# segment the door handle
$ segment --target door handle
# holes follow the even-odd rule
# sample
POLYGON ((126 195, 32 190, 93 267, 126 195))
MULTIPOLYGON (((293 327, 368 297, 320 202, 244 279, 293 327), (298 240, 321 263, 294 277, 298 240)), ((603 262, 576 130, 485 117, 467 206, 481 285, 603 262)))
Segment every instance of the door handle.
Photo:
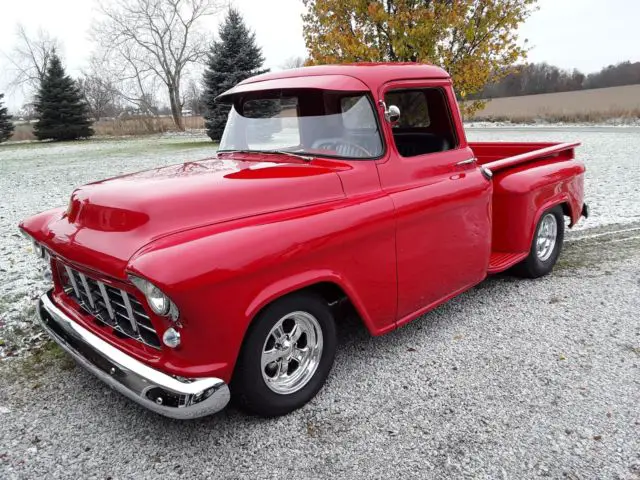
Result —
POLYGON ((465 166, 473 164, 478 160, 476 158, 472 158, 470 159, 464 160, 456 163, 455 165, 458 166, 465 166))

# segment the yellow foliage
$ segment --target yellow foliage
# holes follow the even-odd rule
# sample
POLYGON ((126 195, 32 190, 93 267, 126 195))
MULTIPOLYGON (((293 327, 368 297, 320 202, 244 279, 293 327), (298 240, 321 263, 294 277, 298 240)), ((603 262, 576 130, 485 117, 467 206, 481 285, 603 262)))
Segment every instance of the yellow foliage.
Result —
MULTIPOLYGON (((305 40, 309 55, 308 64, 348 63, 369 61, 414 62, 430 63, 441 66, 451 74, 458 94, 463 100, 480 91, 490 78, 496 80, 509 73, 512 65, 526 57, 526 49, 518 45, 517 28, 530 14, 538 0, 303 0, 308 12, 303 16, 305 40)), ((471 114, 481 106, 483 102, 467 102, 462 108, 465 114, 471 114)))

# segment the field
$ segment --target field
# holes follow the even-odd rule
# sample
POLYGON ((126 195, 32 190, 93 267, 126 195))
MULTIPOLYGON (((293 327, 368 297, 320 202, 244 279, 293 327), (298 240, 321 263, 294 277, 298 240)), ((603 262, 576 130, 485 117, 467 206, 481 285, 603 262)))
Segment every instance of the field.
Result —
POLYGON ((596 123, 606 121, 613 121, 617 123, 638 123, 640 119, 640 85, 626 86, 558 93, 502 98, 490 100, 484 109, 476 114, 473 120, 482 121, 510 121, 516 123, 529 123, 533 121, 540 120, 551 122, 573 122, 596 123))
MULTIPOLYGON (((93 124, 95 136, 99 137, 104 136, 125 136, 159 134, 176 130, 172 119, 169 115, 161 117, 138 117, 117 119, 103 119, 93 124)), ((27 122, 17 122, 15 130, 11 139, 13 141, 35 140, 33 133, 33 125, 27 122)), ((188 117, 183 117, 184 125, 187 130, 204 129, 204 119, 200 116, 190 116, 188 117)))
POLYGON ((640 469, 637 404, 640 361, 640 285, 638 277, 640 253, 640 128, 518 128, 471 128, 467 134, 474 141, 583 141, 578 153, 587 165, 586 197, 593 215, 569 234, 562 257, 552 275, 535 281, 518 280, 504 274, 493 278, 392 334, 372 339, 353 317, 338 326, 340 338, 335 367, 326 386, 309 405, 283 418, 266 420, 249 417, 232 407, 211 418, 182 423, 157 416, 128 401, 70 362, 56 347, 44 340, 34 320, 33 301, 46 287, 30 249, 15 227, 22 218, 44 209, 66 204, 74 186, 117 174, 210 156, 216 148, 205 136, 171 135, 53 144, 6 144, 0 146, 0 353, 0 445, 0 478, 278 478, 529 478, 538 476, 573 479, 600 478, 638 479, 640 469))

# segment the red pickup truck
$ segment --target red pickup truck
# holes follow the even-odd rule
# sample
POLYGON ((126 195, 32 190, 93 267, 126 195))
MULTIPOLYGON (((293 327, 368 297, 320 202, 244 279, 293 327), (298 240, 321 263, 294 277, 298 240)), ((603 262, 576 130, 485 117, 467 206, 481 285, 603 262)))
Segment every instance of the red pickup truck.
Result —
POLYGON ((324 384, 334 361, 339 306, 350 303, 372 335, 382 335, 414 319, 496 273, 509 269, 528 278, 550 273, 561 251, 565 222, 572 226, 588 212, 583 200, 584 164, 574 158, 575 143, 467 143, 450 76, 438 67, 414 64, 362 64, 312 67, 260 75, 244 81, 217 98, 229 107, 229 119, 218 150, 213 158, 164 167, 89 184, 74 191, 67 207, 51 210, 26 219, 20 227, 49 266, 54 286, 39 299, 38 312, 44 329, 81 364, 118 391, 154 411, 173 418, 194 418, 223 409, 232 395, 243 408, 263 416, 283 415, 307 403, 324 384))

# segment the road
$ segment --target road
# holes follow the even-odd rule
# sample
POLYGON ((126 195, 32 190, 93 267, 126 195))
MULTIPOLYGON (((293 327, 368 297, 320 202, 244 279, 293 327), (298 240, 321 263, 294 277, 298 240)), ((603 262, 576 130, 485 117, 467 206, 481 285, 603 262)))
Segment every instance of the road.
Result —
POLYGON ((180 423, 148 412, 109 389, 57 352, 0 364, 0 478, 360 478, 499 478, 640 479, 640 369, 640 223, 581 232, 569 240, 553 275, 532 282, 501 275, 491 279, 409 325, 383 337, 371 338, 354 318, 339 325, 340 342, 335 367, 324 390, 309 405, 285 417, 267 420, 247 416, 232 407, 210 418, 180 423))

